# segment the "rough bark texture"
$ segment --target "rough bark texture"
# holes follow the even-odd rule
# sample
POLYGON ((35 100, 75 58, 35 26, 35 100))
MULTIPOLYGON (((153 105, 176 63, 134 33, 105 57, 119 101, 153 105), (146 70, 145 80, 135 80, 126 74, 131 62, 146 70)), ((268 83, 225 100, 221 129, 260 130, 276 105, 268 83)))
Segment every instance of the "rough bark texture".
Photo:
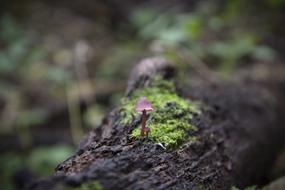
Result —
MULTIPOLYGON (((198 139, 195 143, 186 143, 176 149, 165 149, 154 143, 132 139, 129 135, 133 129, 139 126, 139 120, 136 120, 129 126, 119 125, 117 121, 120 117, 118 109, 113 110, 104 120, 101 126, 93 130, 82 143, 76 154, 59 165, 54 176, 32 183, 27 189, 61 189, 65 186, 79 186, 90 181, 97 181, 106 190, 119 189, 208 189, 227 190, 233 185, 244 187, 255 184, 262 185, 267 182, 267 174, 274 159, 284 141, 285 128, 284 121, 284 83, 280 80, 268 81, 264 83, 252 81, 234 83, 204 84, 197 86, 189 86, 177 91, 183 98, 202 101, 202 113, 194 118, 192 122, 199 130, 192 135, 196 135, 198 139)), ((150 59, 142 62, 133 72, 127 94, 128 95, 137 87, 146 87, 150 78, 158 74, 167 78, 173 75, 173 67, 162 59, 150 59), (157 65, 152 67, 149 65, 157 65)))

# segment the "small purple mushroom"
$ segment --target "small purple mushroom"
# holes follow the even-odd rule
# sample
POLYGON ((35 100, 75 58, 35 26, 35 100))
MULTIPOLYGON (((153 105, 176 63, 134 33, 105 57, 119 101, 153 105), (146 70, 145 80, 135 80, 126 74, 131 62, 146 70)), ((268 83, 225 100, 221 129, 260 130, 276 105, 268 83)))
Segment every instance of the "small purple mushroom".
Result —
POLYGON ((141 137, 148 136, 149 131, 150 133, 150 128, 147 128, 146 125, 147 116, 146 113, 149 112, 153 111, 152 105, 151 104, 146 97, 141 97, 138 101, 136 107, 136 109, 135 110, 140 113, 142 113, 142 124, 141 133, 141 137))

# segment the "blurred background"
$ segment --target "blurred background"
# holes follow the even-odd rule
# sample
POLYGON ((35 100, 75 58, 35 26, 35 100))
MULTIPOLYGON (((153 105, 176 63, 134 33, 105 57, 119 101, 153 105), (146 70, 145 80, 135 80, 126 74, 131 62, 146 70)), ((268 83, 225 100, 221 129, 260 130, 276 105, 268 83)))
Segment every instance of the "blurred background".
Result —
POLYGON ((266 73, 265 65, 277 65, 283 62, 285 46, 285 0, 202 0, 172 0, 168 1, 158 0, 103 0, 76 0, 72 1, 66 0, 59 1, 51 0, 2 0, 0 8, 0 169, 0 189, 11 190, 21 188, 23 181, 52 174, 57 164, 72 155, 84 134, 99 125, 104 115, 117 105, 124 93, 129 72, 135 63, 142 58, 150 56, 162 56, 175 62, 185 75, 195 72, 205 77, 209 74, 231 81, 233 74, 240 70, 246 70, 253 67, 258 68, 252 77, 259 77, 266 73))

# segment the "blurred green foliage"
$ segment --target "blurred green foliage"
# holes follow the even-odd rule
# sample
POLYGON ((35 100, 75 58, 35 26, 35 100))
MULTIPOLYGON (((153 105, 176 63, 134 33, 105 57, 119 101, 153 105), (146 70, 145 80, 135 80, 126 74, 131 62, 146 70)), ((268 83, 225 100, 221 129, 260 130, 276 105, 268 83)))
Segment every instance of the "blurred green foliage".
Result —
POLYGON ((39 147, 35 148, 30 152, 23 152, 11 151, 7 153, 1 155, 0 160, 0 179, 1 177, 0 189, 10 190, 15 188, 13 181, 12 182, 14 174, 22 169, 29 169, 34 174, 38 176, 45 176, 49 175, 53 172, 55 167, 69 156, 71 156, 74 150, 74 148, 70 146, 62 145, 54 145, 56 146, 43 147, 39 147))
POLYGON ((115 45, 109 49, 107 54, 103 61, 103 63, 99 65, 99 67, 96 73, 96 75, 95 79, 99 79, 98 80, 102 79, 110 81, 118 80, 119 81, 123 79, 126 80, 131 69, 130 64, 132 64, 133 63, 135 58, 142 55, 143 54, 142 50, 143 46, 141 45, 140 45, 139 41, 133 40, 127 40, 126 42, 122 42, 117 45, 115 45))
POLYGON ((1 29, 0 37, 1 41, 4 45, 5 48, 1 50, 0 57, 0 73, 2 77, 11 74, 11 73, 20 75, 22 77, 27 77, 25 68, 28 67, 35 62, 39 61, 40 59, 44 57, 45 53, 41 49, 37 47, 32 45, 31 40, 25 33, 21 27, 10 17, 6 16, 1 19, 1 29))
MULTIPOLYGON (((68 77, 68 72, 57 66, 46 64, 45 61, 47 58, 47 50, 35 43, 33 38, 11 17, 7 16, 1 18, 0 23, 1 30, 0 35, 1 48, 0 57, 0 98, 4 103, 4 107, 0 110, 1 114, 1 122, 0 135, 11 134, 18 136, 23 146, 30 146, 31 141, 30 128, 35 125, 45 122, 47 118, 47 108, 39 104, 34 104, 30 97, 35 96, 34 92, 43 91, 42 93, 47 93, 54 90, 54 87, 63 86, 68 77)), ((31 169, 33 173, 41 176, 51 174, 56 165, 71 155, 74 150, 71 146, 61 145, 51 147, 39 147, 26 151, 18 151, 12 150, 1 154, 0 161, 0 174, 1 182, 0 189, 14 189, 12 177, 17 171, 23 168, 27 168, 31 169)))
POLYGON ((197 59, 205 63, 210 67, 223 75, 233 72, 240 64, 245 62, 245 58, 249 58, 258 61, 274 61, 278 54, 271 48, 261 43, 263 35, 258 32, 255 32, 249 29, 241 28, 239 23, 233 23, 232 15, 240 16, 238 13, 241 6, 239 1, 230 1, 224 11, 217 11, 218 9, 213 2, 206 1, 198 5, 192 13, 178 13, 174 11, 164 12, 146 7, 135 12, 132 21, 138 28, 138 34, 140 39, 148 41, 154 53, 176 59, 182 48, 187 52, 184 59, 195 61, 197 59))
POLYGON ((27 163, 29 167, 30 168, 39 176, 44 176, 53 173, 55 167, 73 153, 74 149, 70 146, 62 145, 56 145, 58 146, 48 147, 42 147, 34 149, 28 157, 27 159, 27 163))
POLYGON ((103 118, 104 117, 106 112, 106 108, 103 107, 99 105, 92 105, 94 106, 90 106, 84 115, 84 120, 87 126, 91 128, 94 128, 100 125, 103 118))
POLYGON ((1 26, 0 38, 2 45, 0 56, 0 76, 1 80, 0 85, 0 96, 5 103, 4 109, 2 110, 2 117, 3 121, 1 125, 0 133, 14 133, 13 127, 17 126, 22 127, 27 127, 44 122, 46 118, 46 112, 45 108, 39 107, 41 105, 31 105, 29 96, 35 95, 32 93, 39 91, 46 86, 46 88, 52 88, 61 84, 63 84, 67 77, 68 73, 64 70, 58 67, 44 63, 44 59, 46 59, 47 53, 45 49, 33 42, 33 38, 27 34, 21 26, 10 17, 6 16, 1 19, 1 26))

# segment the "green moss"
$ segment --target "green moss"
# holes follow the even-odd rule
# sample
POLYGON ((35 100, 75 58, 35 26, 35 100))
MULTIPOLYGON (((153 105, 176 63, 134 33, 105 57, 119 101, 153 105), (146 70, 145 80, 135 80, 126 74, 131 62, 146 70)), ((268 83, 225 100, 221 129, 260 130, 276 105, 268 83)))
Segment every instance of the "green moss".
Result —
POLYGON ((80 189, 81 190, 102 190, 103 189, 100 183, 96 181, 91 182, 86 184, 83 184, 80 189))
MULTIPOLYGON (((152 104, 155 110, 147 115, 149 115, 147 123, 147 127, 151 128, 150 138, 154 140, 155 142, 162 143, 167 146, 174 146, 178 145, 186 140, 195 140, 195 137, 189 137, 186 132, 192 130, 194 131, 198 129, 195 126, 191 125, 190 122, 194 115, 200 113, 198 106, 193 102, 184 99, 176 94, 174 83, 171 81, 162 80, 161 78, 156 78, 151 82, 150 87, 136 90, 129 99, 124 99, 122 103, 121 119, 120 123, 125 125, 133 123, 133 119, 139 117, 139 114, 135 112, 135 107, 137 102, 140 97, 146 97, 152 104)), ((140 138, 140 126, 133 131, 131 135, 135 138, 140 138)))
MULTIPOLYGON (((257 186, 253 185, 255 186, 250 186, 243 189, 245 190, 257 190, 257 186)), ((234 186, 233 187, 232 185, 231 190, 241 190, 241 189, 234 186)))
POLYGON ((69 187, 63 189, 65 190, 101 190, 103 189, 101 185, 98 181, 92 181, 85 183, 78 187, 69 187))

